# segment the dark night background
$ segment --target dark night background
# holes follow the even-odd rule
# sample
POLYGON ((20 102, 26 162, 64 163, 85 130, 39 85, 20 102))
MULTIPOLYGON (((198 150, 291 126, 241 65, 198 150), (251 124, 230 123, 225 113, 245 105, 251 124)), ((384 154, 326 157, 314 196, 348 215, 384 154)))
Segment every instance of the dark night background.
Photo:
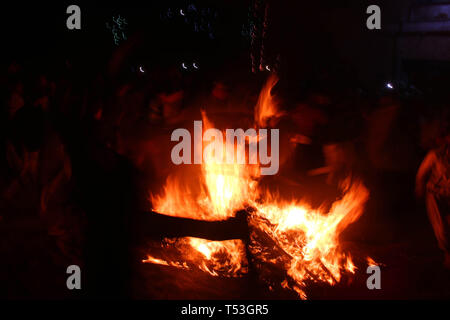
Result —
MULTIPOLYGON (((386 265, 382 292, 368 292, 364 287, 364 273, 350 290, 341 287, 330 289, 319 288, 311 293, 312 298, 366 299, 450 298, 450 274, 441 265, 441 253, 437 247, 424 205, 414 194, 415 173, 426 152, 434 146, 435 136, 422 133, 448 124, 450 69, 450 5, 447 1, 386 0, 382 1, 350 0, 318 0, 314 1, 270 1, 264 59, 267 64, 277 69, 280 79, 277 91, 290 111, 315 94, 331 97, 333 104, 342 108, 322 111, 332 120, 316 139, 322 143, 351 140, 364 141, 366 127, 363 123, 385 97, 400 104, 385 151, 388 164, 372 164, 360 141, 361 174, 372 194, 365 214, 348 232, 346 241, 360 243, 359 251, 367 251, 386 265), (382 9, 382 30, 366 29, 366 7, 377 3, 382 9), (388 82, 396 86, 393 93, 385 88, 388 82)), ((227 84, 240 83, 240 77, 251 80, 248 87, 261 86, 267 72, 251 72, 251 40, 241 33, 253 1, 77 1, 50 3, 46 1, 2 3, 1 27, 2 33, 2 104, 8 100, 10 82, 22 77, 25 87, 41 73, 58 84, 70 82, 73 96, 68 106, 81 104, 83 95, 103 98, 108 101, 123 84, 131 83, 145 93, 145 82, 160 80, 154 90, 171 92, 181 88, 198 94, 218 79, 227 84), (212 37, 205 31, 194 32, 193 23, 186 23, 176 12, 194 3, 197 7, 211 8, 216 14, 207 18, 213 29, 212 37), (116 46, 106 24, 117 13, 127 18, 127 40, 116 46), (81 7, 81 30, 68 30, 66 9, 71 3, 81 7), (199 70, 181 70, 181 62, 195 62, 200 66, 199 70), (23 68, 13 76, 8 70, 14 62, 23 68), (174 18, 162 18, 169 8, 175 10, 174 18), (139 66, 147 70, 143 76, 137 72, 139 66)), ((241 290, 250 280, 232 280, 223 291, 197 289, 188 275, 172 276, 169 271, 119 262, 110 268, 110 259, 127 261, 135 252, 129 249, 133 240, 125 226, 134 225, 122 213, 142 209, 138 203, 140 181, 136 182, 135 176, 144 176, 131 162, 110 150, 114 128, 98 126, 77 116, 77 110, 60 110, 46 118, 61 138, 72 161, 73 193, 69 197, 81 212, 97 216, 88 222, 86 264, 94 265, 91 278, 103 274, 87 297, 190 298, 296 298, 290 293, 261 291, 259 287, 241 290), (166 272, 174 291, 159 293, 152 277, 159 278, 159 272, 166 272), (193 288, 180 288, 178 281, 187 281, 193 288), (108 228, 91 238, 103 225, 108 220, 108 228), (117 274, 117 286, 107 282, 117 274), (100 250, 102 256, 93 258, 100 250), (127 283, 132 272, 132 283, 127 283)), ((25 188, 18 199, 0 202, 0 298, 82 298, 86 296, 65 290, 65 267, 77 250, 77 243, 60 247, 37 214, 33 192, 25 188)), ((5 150, 8 121, 2 109, 1 189, 5 187, 13 174, 7 169, 5 150)), ((318 145, 305 149, 310 155, 299 171, 320 167, 324 160, 318 145)), ((200 286, 222 287, 226 281, 199 276, 200 286)), ((38 128, 32 125, 26 128, 39 143, 38 128)), ((324 181, 311 181, 313 186, 324 181)), ((146 172, 145 177, 156 178, 146 172)))
MULTIPOLYGON (((58 63, 69 57, 81 62, 86 72, 107 59, 115 47, 104 24, 114 15, 120 13, 130 18, 129 36, 135 32, 143 32, 145 36, 139 55, 144 56, 148 63, 176 63, 185 56, 194 56, 206 59, 211 68, 220 68, 218 61, 230 61, 243 54, 249 45, 241 34, 242 24, 247 22, 247 11, 251 3, 247 1, 217 1, 212 7, 218 10, 218 16, 213 20, 217 35, 212 41, 206 34, 196 33, 178 17, 165 21, 161 20, 161 14, 169 8, 179 8, 189 4, 182 1, 116 2, 80 1, 76 3, 82 8, 82 29, 77 31, 68 30, 65 26, 67 6, 72 2, 49 3, 44 1, 39 3, 7 3, 2 11, 2 25, 5 63, 14 58, 58 70, 58 63)), ((268 51, 274 56, 281 54, 285 63, 289 65, 289 72, 297 75, 299 71, 312 73, 320 68, 343 69, 352 74, 353 81, 368 88, 388 79, 393 79, 423 64, 434 62, 433 69, 448 70, 448 48, 445 39, 445 25, 437 32, 432 29, 428 32, 426 23, 417 23, 416 30, 409 32, 401 31, 401 26, 405 28, 413 7, 425 4, 438 4, 446 1, 359 1, 353 0, 339 1, 323 0, 312 2, 275 2, 270 4, 270 28, 268 36, 268 51), (382 6, 382 31, 370 31, 365 28, 366 15, 365 10, 370 3, 382 6), (416 52, 404 52, 409 50, 402 42, 412 42, 417 37, 425 41, 429 38, 440 44, 438 54, 434 47, 422 45, 414 48, 416 52), (413 66, 404 62, 413 60, 413 66)), ((196 1, 200 5, 211 5, 208 1, 196 1)))

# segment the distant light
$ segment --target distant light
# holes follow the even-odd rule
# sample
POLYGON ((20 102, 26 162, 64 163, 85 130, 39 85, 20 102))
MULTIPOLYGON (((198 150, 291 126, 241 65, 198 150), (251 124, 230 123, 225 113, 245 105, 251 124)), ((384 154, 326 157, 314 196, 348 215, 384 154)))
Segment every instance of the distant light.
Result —
POLYGON ((269 65, 265 65, 267 66, 265 67, 267 71, 271 71, 270 66, 269 65))
POLYGON ((184 62, 182 64, 183 69, 187 70, 188 69, 184 62))
POLYGON ((145 73, 145 71, 141 65, 139 68, 139 70, 141 73, 145 73))
POLYGON ((185 16, 185 14, 183 10, 184 9, 180 9, 180 14, 183 16, 185 16))
POLYGON ((386 85, 387 88, 392 90, 393 88, 394 90, 394 87, 389 81, 386 85))
POLYGON ((199 69, 198 65, 197 65, 194 61, 193 66, 195 69, 199 69))

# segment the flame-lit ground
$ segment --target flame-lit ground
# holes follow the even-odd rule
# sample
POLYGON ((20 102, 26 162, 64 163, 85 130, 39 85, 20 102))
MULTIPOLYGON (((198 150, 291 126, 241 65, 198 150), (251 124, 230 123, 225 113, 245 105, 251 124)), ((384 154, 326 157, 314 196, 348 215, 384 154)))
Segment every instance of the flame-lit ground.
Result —
MULTIPOLYGON (((316 281, 312 275, 304 281, 304 287, 299 289, 310 299, 426 299, 450 297, 450 277, 448 272, 442 265, 442 255, 436 247, 431 228, 427 224, 426 217, 420 214, 420 207, 406 201, 397 216, 391 211, 379 211, 381 198, 377 191, 367 202, 364 214, 342 234, 339 244, 340 252, 344 252, 353 258, 354 272, 343 272, 339 282, 332 285, 326 281, 316 281), (366 282, 367 278, 366 269, 374 260, 380 265, 382 272, 382 290, 367 290, 366 282), (404 219, 407 213, 409 219, 404 219), (400 215, 403 219, 397 220, 400 215)), ((197 252, 190 247, 188 251, 191 255, 183 258, 192 263, 184 265, 167 265, 167 261, 175 261, 184 255, 174 250, 164 250, 169 243, 154 242, 140 249, 140 255, 146 255, 150 252, 163 259, 140 264, 138 268, 139 290, 138 295, 158 299, 180 299, 184 298, 205 299, 299 299, 299 293, 293 288, 295 281, 286 276, 288 271, 283 263, 271 262, 262 264, 255 270, 229 277, 231 269, 225 269, 223 273, 218 275, 213 273, 214 264, 205 265, 211 269, 207 269, 197 261, 207 261, 210 253, 206 242, 201 242, 197 252)), ((288 260, 285 252, 275 246, 266 251, 266 260, 288 260)), ((311 181, 311 193, 320 193, 320 182, 315 184, 311 181)), ((226 254, 218 254, 217 257, 227 258, 226 254)), ((391 207, 392 203, 382 206, 391 207)), ((186 245, 185 239, 181 244, 186 245)), ((200 243, 193 243, 194 247, 200 243)), ((267 237, 264 232, 262 236, 267 237)))
MULTIPOLYGON (((365 214, 345 233, 340 244, 342 251, 351 253, 352 257, 363 257, 353 260, 359 267, 354 274, 344 274, 340 282, 333 286, 322 282, 307 281, 306 292, 308 299, 436 299, 450 297, 450 277, 448 272, 442 265, 442 255, 435 245, 432 230, 428 227, 426 217, 421 216, 419 210, 409 209, 410 220, 399 222, 392 212, 377 213, 375 201, 379 198, 368 200, 365 214), (382 278, 381 282, 382 290, 368 290, 366 286, 367 275, 366 270, 368 263, 367 256, 372 256, 376 262, 381 261, 382 278)), ((136 296, 141 298, 166 299, 300 299, 295 291, 283 288, 282 281, 286 278, 284 272, 266 265, 257 275, 247 274, 237 277, 214 276, 198 268, 189 269, 152 263, 142 263, 137 266, 135 277, 136 296), (270 278, 274 285, 268 285, 263 278, 270 278)), ((139 253, 144 256, 149 253, 149 247, 154 249, 156 254, 161 253, 157 249, 160 243, 153 242, 153 247, 149 245, 140 248, 139 253)), ((170 259, 166 252, 165 258, 170 259)))
MULTIPOLYGON (((358 269, 351 278, 343 280, 333 287, 326 284, 312 283, 307 287, 308 299, 448 299, 450 295, 450 275, 442 266, 442 256, 426 216, 419 206, 404 195, 400 196, 403 206, 393 211, 394 203, 381 197, 380 192, 372 192, 363 216, 348 229, 341 244, 344 251, 348 251, 355 257, 368 255, 383 263, 382 270, 382 290, 370 291, 366 286, 365 261, 361 261, 363 267, 358 269), (386 210, 378 210, 381 202, 386 210)), ((60 285, 66 281, 65 269, 70 261, 54 243, 54 237, 47 234, 45 228, 26 206, 27 202, 23 202, 23 207, 19 210, 18 205, 15 212, 17 217, 15 221, 1 220, 0 227, 2 238, 0 252, 0 272, 0 296, 12 298, 59 298, 69 297, 73 294, 60 285), (19 234, 27 234, 26 238, 16 236, 19 234)), ((198 269, 187 270, 166 265, 147 263, 136 263, 133 270, 132 294, 135 298, 146 299, 246 299, 256 298, 267 299, 298 299, 297 293, 278 286, 271 290, 263 283, 249 275, 234 278, 218 277, 198 269)), ((148 254, 149 248, 160 249, 161 242, 155 242, 134 248, 136 261, 148 254)), ((392 184, 388 192, 392 192, 400 186, 392 184)), ((311 188, 315 191, 311 181, 311 188)))

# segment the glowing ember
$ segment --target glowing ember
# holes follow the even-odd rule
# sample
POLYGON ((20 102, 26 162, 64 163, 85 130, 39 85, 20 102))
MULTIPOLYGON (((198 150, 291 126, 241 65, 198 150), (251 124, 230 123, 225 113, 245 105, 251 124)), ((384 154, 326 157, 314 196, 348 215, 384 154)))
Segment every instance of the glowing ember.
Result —
POLYGON ((247 272, 247 263, 245 257, 245 248, 241 240, 213 241, 190 237, 186 237, 176 240, 165 239, 162 249, 165 251, 161 252, 162 258, 156 258, 150 255, 141 262, 174 267, 181 269, 191 270, 198 269, 213 276, 232 277, 237 277, 241 276, 247 272))

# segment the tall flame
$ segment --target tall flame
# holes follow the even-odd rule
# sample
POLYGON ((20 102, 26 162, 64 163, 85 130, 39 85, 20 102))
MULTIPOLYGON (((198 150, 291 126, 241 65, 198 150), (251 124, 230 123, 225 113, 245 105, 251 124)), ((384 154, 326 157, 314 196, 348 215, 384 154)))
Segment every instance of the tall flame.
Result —
POLYGON ((255 124, 260 127, 265 127, 269 124, 271 119, 276 119, 285 114, 279 110, 277 102, 275 98, 272 94, 272 90, 278 82, 278 77, 273 73, 268 79, 266 83, 262 89, 259 96, 257 104, 255 108, 255 124))

